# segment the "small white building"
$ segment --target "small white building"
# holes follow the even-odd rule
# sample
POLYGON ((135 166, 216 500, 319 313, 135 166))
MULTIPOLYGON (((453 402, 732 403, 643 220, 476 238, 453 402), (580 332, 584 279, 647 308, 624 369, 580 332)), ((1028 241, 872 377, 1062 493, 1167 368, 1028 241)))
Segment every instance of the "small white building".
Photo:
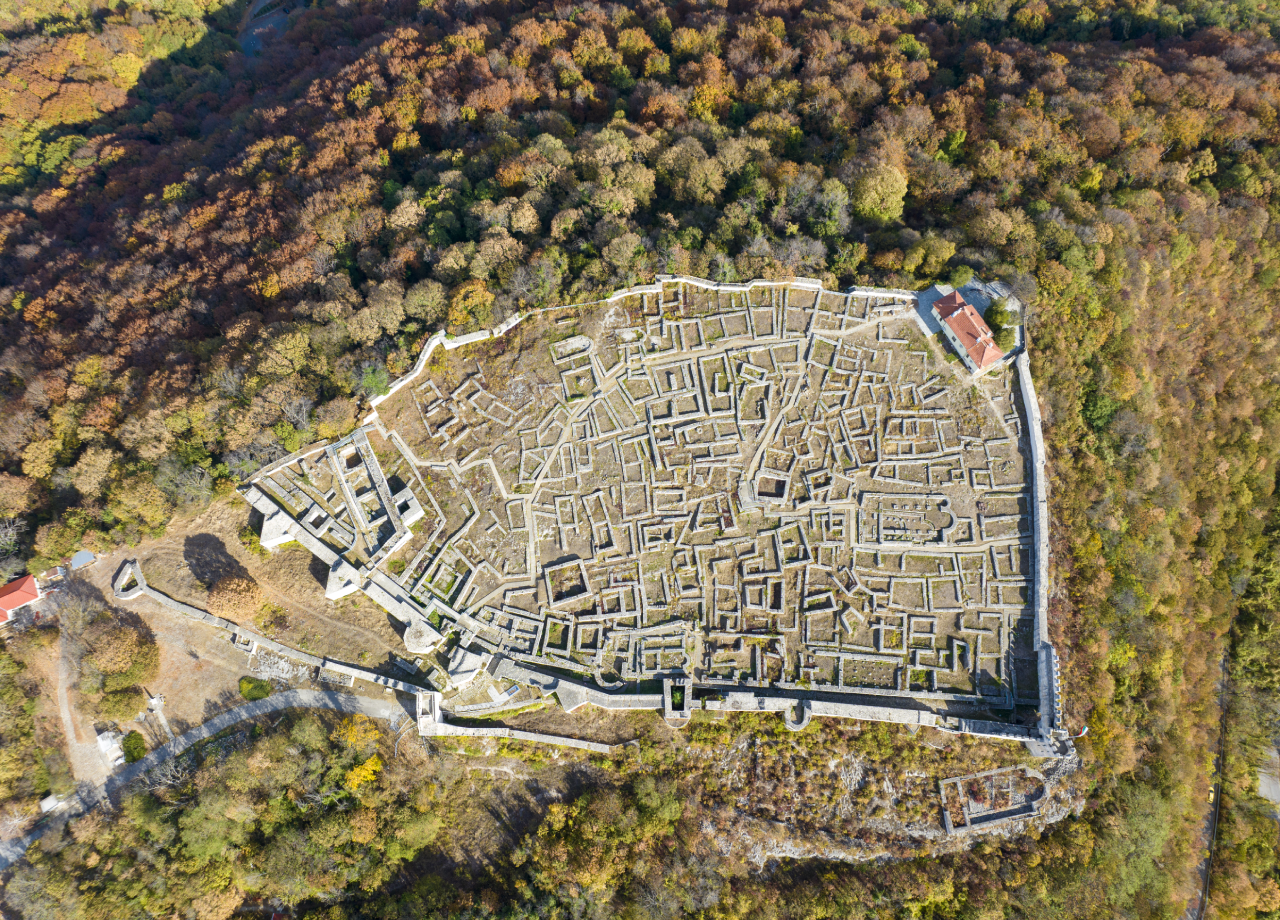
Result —
POLYGON ((123 735, 117 731, 106 731, 97 735, 97 743, 100 751, 111 766, 116 767, 124 764, 125 759, 122 747, 123 735))
POLYGON ((970 305, 958 291, 953 291, 933 302, 931 312, 941 325, 942 331, 971 373, 978 375, 985 373, 1000 362, 1005 354, 995 344, 992 331, 974 307, 970 305))

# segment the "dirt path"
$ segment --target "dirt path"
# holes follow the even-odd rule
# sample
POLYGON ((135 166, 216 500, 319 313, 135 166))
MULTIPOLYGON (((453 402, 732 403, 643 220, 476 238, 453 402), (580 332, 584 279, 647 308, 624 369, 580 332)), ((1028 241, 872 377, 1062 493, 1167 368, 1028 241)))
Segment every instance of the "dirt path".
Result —
POLYGON ((1215 756, 1212 785, 1212 805, 1204 823, 1204 835, 1209 840, 1205 857, 1197 867, 1199 888, 1179 920, 1202 920, 1209 902, 1217 828, 1222 799, 1221 788, 1221 775, 1225 748, 1230 687, 1229 680, 1228 655, 1224 654, 1221 664, 1221 675, 1219 683, 1220 722, 1219 731, 1219 750, 1215 756))
MULTIPOLYGON (((403 652, 404 650, 388 643, 386 637, 366 627, 339 619, 313 607, 304 606, 283 592, 276 589, 268 582, 260 581, 259 583, 269 598, 283 608, 293 617, 314 618, 343 633, 351 640, 359 636, 366 640, 363 649, 380 653, 391 652, 403 652)), ((241 624, 249 626, 254 624, 241 624)), ((353 647, 358 647, 352 642, 353 647)))
POLYGON ((96 785, 102 783, 109 774, 109 766, 98 747, 95 736, 93 741, 82 740, 82 733, 70 705, 68 689, 71 679, 71 666, 66 645, 66 640, 63 636, 59 641, 59 651, 56 670, 57 682, 57 698, 67 745, 68 757, 74 778, 79 782, 86 782, 96 785))

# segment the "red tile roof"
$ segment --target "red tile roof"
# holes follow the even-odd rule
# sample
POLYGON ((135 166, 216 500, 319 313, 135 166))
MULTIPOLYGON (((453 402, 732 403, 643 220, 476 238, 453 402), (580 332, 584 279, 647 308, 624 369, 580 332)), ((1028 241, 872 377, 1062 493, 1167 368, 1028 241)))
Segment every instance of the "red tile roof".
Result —
POLYGON ((985 371, 1003 357, 1003 352, 995 345, 990 328, 974 308, 957 292, 953 292, 936 301, 933 306, 940 319, 948 325, 967 353, 970 360, 981 371, 985 371))
POLYGON ((35 578, 29 574, 0 587, 0 622, 6 622, 12 612, 39 598, 39 590, 35 578))

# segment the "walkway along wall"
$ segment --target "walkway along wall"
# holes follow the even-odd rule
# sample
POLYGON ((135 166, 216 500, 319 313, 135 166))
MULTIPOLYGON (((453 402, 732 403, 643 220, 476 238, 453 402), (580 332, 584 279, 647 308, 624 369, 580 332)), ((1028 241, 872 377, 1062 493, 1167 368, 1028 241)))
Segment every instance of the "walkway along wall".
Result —
POLYGON ((1028 352, 1024 349, 1016 359, 1022 396, 1026 413, 1032 463, 1032 517, 1034 544, 1034 588, 1033 603, 1035 619, 1034 642, 1038 660, 1041 736, 1046 740, 1062 727, 1060 689, 1060 676, 1056 652, 1048 636, 1049 540, 1048 536, 1049 514, 1047 495, 1046 453, 1043 439, 1041 414, 1031 374, 1028 352))

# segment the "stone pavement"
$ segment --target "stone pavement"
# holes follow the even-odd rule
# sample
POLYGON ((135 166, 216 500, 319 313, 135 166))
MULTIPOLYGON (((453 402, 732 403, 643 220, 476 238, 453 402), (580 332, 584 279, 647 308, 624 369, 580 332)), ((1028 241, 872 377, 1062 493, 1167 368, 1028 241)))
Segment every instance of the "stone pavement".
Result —
POLYGON ((1280 806, 1280 751, 1272 750, 1270 756, 1260 769, 1259 774, 1259 794, 1274 805, 1280 806))

